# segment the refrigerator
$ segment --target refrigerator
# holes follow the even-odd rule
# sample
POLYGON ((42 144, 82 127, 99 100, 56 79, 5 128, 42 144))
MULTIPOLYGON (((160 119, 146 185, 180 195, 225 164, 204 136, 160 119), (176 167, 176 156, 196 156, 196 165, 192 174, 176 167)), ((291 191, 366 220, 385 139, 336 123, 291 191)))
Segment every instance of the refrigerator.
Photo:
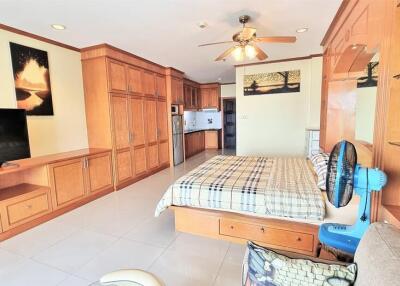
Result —
POLYGON ((177 165, 183 162, 184 160, 183 139, 184 141, 183 134, 183 117, 180 115, 173 115, 172 118, 172 131, 173 151, 173 155, 174 165, 177 165))

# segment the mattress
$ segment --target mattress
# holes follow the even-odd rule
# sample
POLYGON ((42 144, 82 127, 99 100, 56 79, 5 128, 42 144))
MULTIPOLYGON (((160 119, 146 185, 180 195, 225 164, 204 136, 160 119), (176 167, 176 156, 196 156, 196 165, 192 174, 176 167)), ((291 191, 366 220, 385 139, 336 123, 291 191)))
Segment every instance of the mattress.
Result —
POLYGON ((256 215, 321 221, 325 216, 325 200, 315 181, 314 175, 307 162, 307 158, 293 157, 261 157, 227 156, 220 155, 214 157, 183 176, 170 186, 158 204, 155 213, 156 217, 170 206, 184 206, 242 213, 256 215))

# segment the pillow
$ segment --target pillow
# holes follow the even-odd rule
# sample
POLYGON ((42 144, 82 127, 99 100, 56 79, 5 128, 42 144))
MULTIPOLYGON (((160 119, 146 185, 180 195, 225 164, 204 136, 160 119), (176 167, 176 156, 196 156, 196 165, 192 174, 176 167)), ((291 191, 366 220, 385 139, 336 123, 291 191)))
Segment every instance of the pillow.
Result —
POLYGON ((326 181, 327 167, 329 160, 329 154, 327 153, 318 153, 320 154, 313 155, 310 159, 313 165, 315 171, 318 177, 317 185, 320 189, 325 190, 326 190, 326 181))
POLYGON ((243 264, 242 283, 243 286, 274 286, 305 285, 342 286, 353 285, 356 278, 356 273, 357 269, 356 264, 351 264, 347 266, 333 264, 317 263, 304 259, 293 259, 264 248, 252 242, 248 242, 247 249, 243 264))

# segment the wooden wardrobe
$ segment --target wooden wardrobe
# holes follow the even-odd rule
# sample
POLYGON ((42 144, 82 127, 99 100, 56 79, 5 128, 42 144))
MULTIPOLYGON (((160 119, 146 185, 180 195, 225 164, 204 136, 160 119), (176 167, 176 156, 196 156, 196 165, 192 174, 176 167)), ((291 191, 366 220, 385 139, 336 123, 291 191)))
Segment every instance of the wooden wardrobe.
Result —
POLYGON ((82 61, 89 146, 94 147, 112 148, 113 152, 114 180, 115 188, 119 189, 169 166, 169 142, 167 100, 165 68, 161 66, 106 44, 82 49, 82 61))

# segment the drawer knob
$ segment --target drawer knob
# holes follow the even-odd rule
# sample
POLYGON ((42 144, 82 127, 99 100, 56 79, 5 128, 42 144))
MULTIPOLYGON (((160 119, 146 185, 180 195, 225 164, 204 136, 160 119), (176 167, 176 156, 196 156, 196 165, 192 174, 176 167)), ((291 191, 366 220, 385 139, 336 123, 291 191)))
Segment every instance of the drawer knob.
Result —
POLYGON ((298 237, 297 240, 298 241, 300 242, 302 240, 301 237, 298 237))
POLYGON ((261 229, 261 233, 262 231, 264 234, 265 230, 264 227, 261 227, 260 231, 261 229))
POLYGON ((229 227, 232 229, 234 229, 234 226, 232 225, 229 227))
POLYGON ((32 208, 32 205, 26 205, 27 208, 30 209, 32 208))

